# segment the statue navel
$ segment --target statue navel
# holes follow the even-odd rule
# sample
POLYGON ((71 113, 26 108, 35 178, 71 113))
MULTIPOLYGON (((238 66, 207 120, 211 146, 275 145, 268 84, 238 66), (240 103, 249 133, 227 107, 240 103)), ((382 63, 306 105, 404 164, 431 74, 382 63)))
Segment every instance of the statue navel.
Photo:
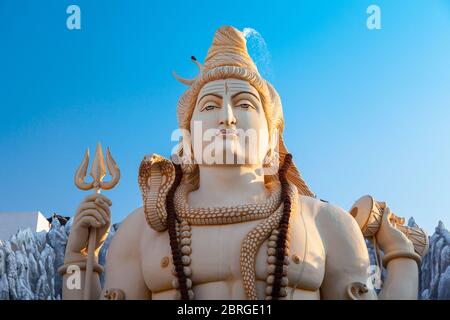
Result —
POLYGON ((166 268, 169 264, 170 260, 168 256, 165 256, 161 259, 160 266, 161 264, 161 268, 166 268))

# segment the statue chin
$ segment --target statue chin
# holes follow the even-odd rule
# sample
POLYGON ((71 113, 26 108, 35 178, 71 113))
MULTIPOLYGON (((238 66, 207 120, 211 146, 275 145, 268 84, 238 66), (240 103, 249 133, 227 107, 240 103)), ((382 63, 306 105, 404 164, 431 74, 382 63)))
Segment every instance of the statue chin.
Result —
POLYGON ((245 148, 240 145, 236 145, 236 143, 232 141, 228 141, 220 148, 210 150, 208 147, 201 150, 201 154, 198 152, 194 153, 197 164, 202 165, 256 165, 260 163, 256 157, 255 154, 251 155, 245 152, 245 148))

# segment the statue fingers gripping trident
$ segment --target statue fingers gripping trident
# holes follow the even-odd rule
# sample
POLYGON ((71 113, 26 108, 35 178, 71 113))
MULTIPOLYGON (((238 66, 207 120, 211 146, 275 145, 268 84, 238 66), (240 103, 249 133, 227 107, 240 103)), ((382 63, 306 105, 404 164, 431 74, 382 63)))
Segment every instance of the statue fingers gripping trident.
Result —
MULTIPOLYGON (((106 171, 102 149, 100 143, 98 143, 96 149, 90 173, 93 180, 90 182, 84 182, 89 162, 89 149, 87 149, 84 157, 80 166, 76 172, 74 179, 75 185, 82 190, 89 190, 93 189, 96 194, 99 194, 101 190, 108 190, 114 188, 120 180, 120 171, 118 166, 112 156, 109 148, 107 148, 106 159, 108 170, 111 176, 110 181, 102 181, 106 175, 106 171)), ((86 266, 85 283, 83 295, 84 300, 90 300, 91 285, 91 281, 94 265, 94 256, 96 247, 97 233, 97 229, 91 226, 89 229, 89 235, 87 248, 88 254, 86 266)))

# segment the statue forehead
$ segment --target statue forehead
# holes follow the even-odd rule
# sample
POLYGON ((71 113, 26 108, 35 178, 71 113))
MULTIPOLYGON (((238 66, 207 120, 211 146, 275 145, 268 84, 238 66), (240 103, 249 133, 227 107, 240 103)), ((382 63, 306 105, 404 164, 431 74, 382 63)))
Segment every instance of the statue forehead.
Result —
POLYGON ((225 94, 232 94, 236 93, 240 91, 247 91, 253 93, 259 97, 259 93, 249 82, 244 80, 236 79, 228 78, 230 79, 223 79, 211 81, 205 84, 200 91, 198 98, 200 98, 206 94, 214 93, 222 95, 225 94))

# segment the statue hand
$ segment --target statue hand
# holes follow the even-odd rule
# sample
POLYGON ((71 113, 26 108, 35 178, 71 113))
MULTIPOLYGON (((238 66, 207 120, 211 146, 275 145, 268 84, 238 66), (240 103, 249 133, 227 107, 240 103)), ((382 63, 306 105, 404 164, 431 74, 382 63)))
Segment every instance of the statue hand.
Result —
POLYGON ((384 211, 380 228, 376 235, 376 239, 380 247, 385 254, 396 251, 404 251, 414 253, 414 246, 412 242, 408 239, 406 235, 397 228, 396 229, 395 223, 391 222, 391 218, 392 214, 390 209, 387 206, 384 211))
POLYGON ((69 237, 66 250, 65 263, 81 261, 87 258, 87 247, 89 235, 89 228, 97 228, 97 234, 95 255, 97 256, 100 249, 107 237, 111 223, 110 220, 110 207, 112 203, 106 196, 99 194, 91 194, 82 201, 76 212, 69 237))

